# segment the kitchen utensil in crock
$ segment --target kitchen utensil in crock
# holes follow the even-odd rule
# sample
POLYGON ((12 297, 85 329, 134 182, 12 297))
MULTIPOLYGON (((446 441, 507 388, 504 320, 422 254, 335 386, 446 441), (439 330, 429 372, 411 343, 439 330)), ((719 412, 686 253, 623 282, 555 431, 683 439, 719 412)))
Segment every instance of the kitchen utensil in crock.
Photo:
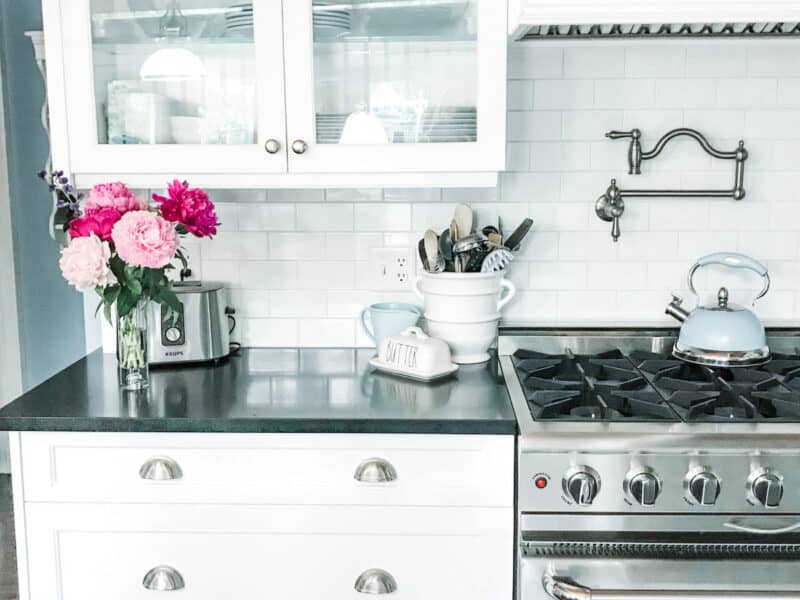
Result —
POLYGON ((514 259, 514 255, 506 248, 496 248, 490 252, 484 259, 481 265, 481 272, 495 272, 504 270, 514 259))
POLYGON ((458 272, 480 272, 482 263, 488 252, 486 245, 486 238, 481 234, 477 233, 462 238, 453 245, 453 252, 458 272))
POLYGON ((472 234, 473 222, 473 213, 471 208, 463 204, 459 204, 455 208, 453 221, 454 220, 457 226, 459 238, 453 240, 455 242, 463 238, 472 234))
POLYGON ((673 356, 688 362, 715 367, 745 367, 763 364, 769 361, 771 357, 763 324, 753 311, 730 303, 728 290, 724 287, 719 288, 717 306, 700 306, 700 300, 693 282, 693 277, 699 268, 711 265, 721 265, 731 268, 752 270, 764 279, 763 289, 754 300, 753 304, 769 292, 770 278, 766 267, 754 259, 743 254, 722 252, 708 255, 699 259, 690 270, 688 276, 689 290, 697 297, 698 305, 691 313, 681 306, 683 299, 673 294, 673 300, 667 305, 666 313, 682 323, 679 337, 673 351, 673 356))
POLYGON ((533 225, 533 220, 527 217, 512 233, 505 241, 505 247, 512 251, 518 251, 522 241, 526 237, 533 225))
POLYGON ((435 273, 443 272, 445 269, 445 260, 439 250, 439 241, 437 233, 429 228, 424 235, 423 240, 428 263, 427 271, 435 273))

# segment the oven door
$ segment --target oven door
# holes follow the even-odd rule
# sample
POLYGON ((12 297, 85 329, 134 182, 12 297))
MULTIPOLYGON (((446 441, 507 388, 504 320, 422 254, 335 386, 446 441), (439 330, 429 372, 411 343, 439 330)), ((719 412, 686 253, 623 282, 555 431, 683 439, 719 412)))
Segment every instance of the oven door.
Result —
POLYGON ((800 516, 761 517, 705 516, 700 517, 659 515, 636 516, 582 515, 556 516, 525 515, 522 519, 518 600, 707 600, 732 598, 740 600, 800 600, 800 516))

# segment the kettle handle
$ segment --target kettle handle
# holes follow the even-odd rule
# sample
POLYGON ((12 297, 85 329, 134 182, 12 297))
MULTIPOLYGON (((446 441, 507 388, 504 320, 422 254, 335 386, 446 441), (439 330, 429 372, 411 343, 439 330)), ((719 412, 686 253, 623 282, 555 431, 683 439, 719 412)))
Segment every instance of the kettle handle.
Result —
POLYGON ((763 264, 752 258, 744 254, 729 252, 717 252, 701 257, 690 270, 687 278, 690 291, 696 296, 699 296, 693 283, 693 278, 695 273, 699 268, 714 264, 739 269, 748 269, 762 276, 764 280, 764 286, 760 293, 753 301, 754 302, 766 295, 770 287, 770 279, 768 270, 763 264))

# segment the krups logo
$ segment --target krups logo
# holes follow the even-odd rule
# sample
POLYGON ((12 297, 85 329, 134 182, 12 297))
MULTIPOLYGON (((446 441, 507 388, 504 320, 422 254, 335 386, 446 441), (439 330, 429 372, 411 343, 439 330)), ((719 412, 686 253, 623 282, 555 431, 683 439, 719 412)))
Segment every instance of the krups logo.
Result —
POLYGON ((165 356, 168 357, 176 357, 183 356, 185 352, 181 351, 167 351, 169 352, 165 352, 165 356))

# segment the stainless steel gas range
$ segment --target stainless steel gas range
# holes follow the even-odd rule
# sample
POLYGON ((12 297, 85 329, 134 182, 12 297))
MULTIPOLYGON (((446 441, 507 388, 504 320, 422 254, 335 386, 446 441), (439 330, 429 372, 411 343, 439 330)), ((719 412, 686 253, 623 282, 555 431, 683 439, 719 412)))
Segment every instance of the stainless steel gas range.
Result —
POLYGON ((499 341, 500 360, 520 427, 518 466, 519 552, 517 595, 520 600, 617 600, 730 598, 800 600, 800 331, 769 331, 773 361, 754 369, 716 370, 684 363, 671 357, 674 331, 586 331, 506 330, 499 341))

